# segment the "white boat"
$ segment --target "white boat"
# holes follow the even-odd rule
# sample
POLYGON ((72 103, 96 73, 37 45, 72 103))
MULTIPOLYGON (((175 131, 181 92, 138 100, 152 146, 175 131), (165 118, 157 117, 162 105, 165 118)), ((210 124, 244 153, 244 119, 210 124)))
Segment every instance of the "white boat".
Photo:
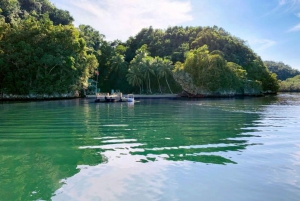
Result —
POLYGON ((124 102, 134 102, 134 95, 132 94, 128 94, 127 97, 122 97, 122 102, 124 99, 124 102))

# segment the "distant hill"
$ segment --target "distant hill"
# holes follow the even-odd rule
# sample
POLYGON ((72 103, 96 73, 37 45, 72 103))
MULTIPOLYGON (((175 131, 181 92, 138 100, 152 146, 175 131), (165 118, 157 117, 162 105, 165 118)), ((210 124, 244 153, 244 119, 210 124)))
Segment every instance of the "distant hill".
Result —
POLYGON ((287 65, 282 62, 268 61, 264 61, 265 64, 269 70, 270 71, 276 74, 277 74, 277 79, 281 80, 285 80, 289 78, 295 77, 295 76, 300 74, 300 71, 294 69, 288 65, 287 65))
MULTIPOLYGON (((235 66, 240 66, 242 70, 246 71, 246 75, 244 79, 259 83, 263 92, 276 92, 278 88, 277 80, 275 78, 268 70, 259 56, 247 45, 246 41, 232 35, 223 29, 216 26, 212 27, 189 27, 173 26, 175 27, 170 27, 165 30, 158 29, 154 29, 151 27, 142 29, 135 37, 130 37, 124 45, 126 47, 125 58, 126 62, 130 63, 136 55, 136 51, 143 45, 147 45, 147 49, 152 57, 158 57, 170 59, 175 64, 178 62, 184 63, 190 51, 193 51, 206 45, 208 49, 203 51, 212 55, 220 55, 220 61, 229 62, 235 66)), ((208 73, 213 69, 208 66, 202 70, 211 75, 215 73, 219 74, 208 80, 213 83, 204 82, 210 86, 200 86, 209 88, 219 82, 218 76, 222 79, 225 75, 221 75, 222 70, 216 68, 214 72, 208 73)), ((215 92, 221 89, 224 85, 215 88, 216 88, 215 92)), ((201 68, 201 64, 199 64, 199 68, 195 67, 195 72, 201 68)), ((215 68, 220 64, 217 62, 214 66, 215 68)), ((197 76, 193 77, 196 79, 197 76)))

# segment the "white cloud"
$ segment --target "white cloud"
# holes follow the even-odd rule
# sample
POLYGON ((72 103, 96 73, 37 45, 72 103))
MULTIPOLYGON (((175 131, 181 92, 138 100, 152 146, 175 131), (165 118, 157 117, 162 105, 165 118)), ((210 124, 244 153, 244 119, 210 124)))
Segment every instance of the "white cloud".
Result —
POLYGON ((288 30, 288 32, 299 31, 300 31, 300 23, 298 24, 292 28, 288 30))
POLYGON ((279 6, 282 6, 286 4, 286 0, 279 0, 279 6))
POLYGON ((266 39, 251 39, 250 41, 249 39, 249 43, 252 47, 253 45, 257 51, 262 51, 267 49, 275 45, 276 43, 277 42, 272 40, 266 39))
POLYGON ((168 0, 151 1, 147 0, 104 0, 100 1, 94 0, 62 0, 55 4, 57 7, 68 10, 75 19, 75 25, 84 24, 90 25, 101 33, 105 35, 108 40, 112 40, 119 39, 125 41, 130 36, 134 36, 143 28, 151 26, 155 28, 161 28, 165 29, 169 26, 179 25, 185 22, 190 21, 194 18, 190 15, 191 9, 191 4, 189 0, 180 1, 168 0))

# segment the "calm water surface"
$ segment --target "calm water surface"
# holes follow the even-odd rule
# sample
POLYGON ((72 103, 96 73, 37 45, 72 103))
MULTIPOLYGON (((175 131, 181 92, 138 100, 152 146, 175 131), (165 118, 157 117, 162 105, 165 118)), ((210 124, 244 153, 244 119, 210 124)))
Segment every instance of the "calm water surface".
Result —
POLYGON ((100 103, 96 104, 89 100, 69 100, 42 102, 14 103, 0 103, 0 201, 45 200, 63 201, 70 200, 176 200, 218 200, 255 201, 266 200, 279 201, 283 200, 300 201, 300 94, 279 94, 281 95, 259 98, 187 100, 143 100, 134 104, 122 103, 108 104, 100 103))

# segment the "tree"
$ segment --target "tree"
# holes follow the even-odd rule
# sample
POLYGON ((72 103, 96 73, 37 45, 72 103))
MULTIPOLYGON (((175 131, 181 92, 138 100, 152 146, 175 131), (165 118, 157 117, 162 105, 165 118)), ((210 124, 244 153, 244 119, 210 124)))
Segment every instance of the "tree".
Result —
POLYGON ((160 93, 162 93, 161 85, 159 79, 161 78, 161 74, 160 71, 161 67, 163 64, 163 59, 159 57, 155 57, 153 63, 152 62, 154 73, 154 74, 156 77, 158 82, 159 88, 160 93))
POLYGON ((0 18, 3 18, 6 23, 10 23, 14 25, 16 25, 20 20, 19 13, 21 12, 20 10, 20 6, 18 0, 4 0, 0 1, 0 18))
POLYGON ((172 75, 172 71, 174 68, 174 66, 173 66, 171 61, 167 59, 163 59, 162 64, 161 66, 160 64, 159 73, 160 77, 164 77, 170 92, 173 94, 173 93, 170 87, 167 77, 170 77, 168 76, 172 75))
POLYGON ((126 76, 129 83, 130 84, 133 86, 139 86, 140 90, 140 95, 142 92, 142 90, 141 85, 143 81, 143 77, 142 72, 141 72, 139 67, 136 65, 131 65, 126 76))
POLYGON ((140 65, 142 69, 144 76, 145 81, 146 79, 146 87, 147 85, 148 92, 152 94, 151 86, 150 75, 154 75, 154 70, 152 66, 153 60, 153 58, 149 56, 146 57, 141 60, 140 65))
POLYGON ((87 54, 86 49, 86 45, 84 39, 79 37, 79 32, 73 25, 61 26, 54 26, 51 20, 45 15, 38 21, 33 17, 29 17, 17 26, 9 29, 4 34, 0 44, 0 62, 2 65, 0 66, 3 78, 0 85, 5 93, 20 94, 43 94, 66 93, 73 92, 82 88, 87 87, 88 78, 91 76, 98 65, 95 55, 87 54))
POLYGON ((124 72, 126 66, 126 62, 124 60, 124 56, 117 53, 116 54, 116 55, 111 58, 112 62, 112 64, 114 71, 119 72, 124 72))
MULTIPOLYGON (((147 80, 148 77, 146 76, 150 75, 150 69, 149 65, 150 65, 149 61, 147 61, 148 54, 146 45, 142 45, 139 49, 136 50, 136 55, 130 63, 128 72, 130 73, 130 69, 134 69, 134 74, 138 75, 138 76, 141 80, 146 82, 147 89, 149 90, 149 85, 148 87, 149 82, 147 80), (149 68, 149 72, 148 69, 148 67, 149 68)), ((144 87, 141 87, 141 91, 142 89, 144 87)))
POLYGON ((241 89, 244 85, 246 80, 246 71, 240 66, 232 62, 227 62, 223 57, 221 52, 216 52, 210 53, 207 46, 205 45, 196 50, 190 51, 187 55, 186 61, 183 64, 179 62, 176 63, 176 67, 173 73, 178 73, 182 71, 188 74, 191 79, 192 83, 188 83, 192 86, 195 85, 187 92, 194 93, 212 94, 229 95, 239 93, 244 93, 241 89), (194 89, 196 87, 199 89, 194 89))

